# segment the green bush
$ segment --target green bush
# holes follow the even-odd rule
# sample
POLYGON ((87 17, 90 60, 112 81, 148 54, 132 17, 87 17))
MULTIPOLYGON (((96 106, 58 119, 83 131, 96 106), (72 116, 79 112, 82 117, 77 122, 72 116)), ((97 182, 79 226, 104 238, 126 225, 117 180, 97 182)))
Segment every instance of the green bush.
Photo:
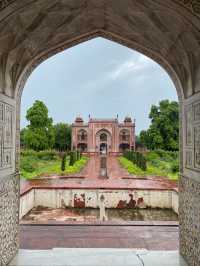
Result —
POLYGON ((177 160, 173 162, 171 166, 171 170, 174 174, 175 173, 179 171, 179 161, 177 160))
POLYGON ((69 166, 73 166, 76 160, 76 158, 75 151, 71 151, 70 154, 69 166))
POLYGON ((21 169, 22 167, 22 170, 27 172, 30 173, 34 172, 36 168, 34 165, 32 160, 27 158, 25 158, 21 164, 22 165, 21 169))
POLYGON ((88 158, 83 156, 82 157, 82 158, 74 163, 74 164, 70 166, 70 164, 65 171, 66 175, 67 174, 77 173, 81 171, 81 170, 86 164, 88 160, 88 158))
POLYGON ((36 159, 47 160, 47 161, 51 160, 55 160, 57 158, 58 154, 59 153, 53 150, 49 150, 41 151, 38 152, 33 150, 28 149, 26 150, 21 150, 21 154, 23 157, 27 157, 26 156, 30 158, 31 157, 32 157, 36 159))
POLYGON ((124 157, 132 162, 132 163, 137 165, 137 167, 138 167, 144 171, 147 169, 147 164, 145 156, 141 153, 132 151, 127 151, 124 153, 124 157))
POLYGON ((56 151, 50 150, 52 151, 42 151, 38 152, 38 158, 42 160, 48 160, 46 161, 57 159, 55 158, 59 155, 58 154, 56 151))
POLYGON ((61 161, 61 171, 65 171, 66 167, 66 153, 64 153, 64 154, 61 161))
POLYGON ((131 152, 125 152, 123 157, 124 161, 121 158, 120 161, 124 162, 120 164, 127 169, 129 173, 134 174, 139 176, 143 175, 164 176, 171 178, 169 179, 177 180, 179 177, 179 153, 176 151, 171 151, 156 150, 148 152, 145 156, 137 153, 131 152), (142 169, 139 172, 138 169, 142 169))
POLYGON ((38 152, 35 151, 30 149, 24 149, 26 150, 21 150, 20 154, 21 152, 21 156, 26 157, 24 156, 31 157, 37 157, 38 152))

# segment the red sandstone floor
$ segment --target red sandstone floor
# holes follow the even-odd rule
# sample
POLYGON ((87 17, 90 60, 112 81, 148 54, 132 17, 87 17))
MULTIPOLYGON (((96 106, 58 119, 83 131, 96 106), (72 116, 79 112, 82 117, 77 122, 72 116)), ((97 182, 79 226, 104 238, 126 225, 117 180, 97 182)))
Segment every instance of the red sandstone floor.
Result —
POLYGON ((58 188, 67 189, 77 188, 90 189, 131 189, 163 190, 178 190, 176 181, 171 181, 164 177, 153 177, 151 176, 143 178, 127 174, 129 173, 126 170, 121 168, 117 158, 113 156, 108 157, 108 179, 101 179, 99 176, 99 169, 100 165, 98 156, 91 156, 89 161, 86 167, 82 170, 80 174, 70 176, 62 177, 50 177, 36 180, 26 181, 21 180, 21 195, 22 195, 33 188, 43 188, 54 189, 58 188))
POLYGON ((25 249, 51 249, 55 247, 76 248, 132 248, 154 250, 178 250, 178 226, 119 226, 115 225, 109 226, 86 226, 82 225, 76 226, 42 226, 36 225, 38 226, 20 225, 20 248, 25 249))

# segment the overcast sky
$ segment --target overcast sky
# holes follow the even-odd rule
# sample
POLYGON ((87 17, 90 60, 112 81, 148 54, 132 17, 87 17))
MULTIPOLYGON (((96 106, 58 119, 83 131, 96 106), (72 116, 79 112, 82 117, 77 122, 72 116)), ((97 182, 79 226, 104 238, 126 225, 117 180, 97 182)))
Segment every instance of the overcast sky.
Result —
POLYGON ((28 125, 25 117, 27 108, 31 106, 35 100, 42 100, 48 107, 50 116, 53 118, 54 122, 66 122, 71 123, 77 115, 81 115, 87 121, 89 113, 93 118, 113 118, 119 115, 119 119, 122 121, 127 114, 136 119, 136 132, 138 133, 143 129, 148 128, 149 124, 148 115, 152 104, 156 104, 163 99, 177 100, 177 94, 174 85, 166 72, 155 62, 143 55, 118 44, 102 38, 96 38, 69 49, 50 58, 37 67, 31 75, 25 86, 22 98, 21 121, 21 127, 28 125))

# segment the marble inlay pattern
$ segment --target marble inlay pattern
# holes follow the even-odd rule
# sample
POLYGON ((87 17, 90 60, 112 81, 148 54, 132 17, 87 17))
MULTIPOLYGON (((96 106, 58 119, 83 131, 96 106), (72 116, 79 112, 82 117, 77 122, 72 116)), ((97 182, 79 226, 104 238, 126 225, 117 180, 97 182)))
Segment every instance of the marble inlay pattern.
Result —
POLYGON ((197 102, 190 104, 185 107, 185 130, 186 140, 185 159, 185 168, 191 169, 200 170, 200 103, 198 100, 197 102))
POLYGON ((12 259, 13 256, 16 252, 18 248, 19 243, 18 234, 18 222, 19 200, 19 180, 18 176, 12 175, 7 176, 0 180, 0 239, 5 241, 0 241, 0 265, 6 265, 7 262, 12 259))
POLYGON ((189 265, 194 266, 200 266, 200 234, 199 236, 200 228, 200 203, 199 205, 200 199, 200 183, 188 178, 182 177, 180 181, 180 192, 179 197, 180 205, 179 210, 180 216, 179 214, 180 224, 180 249, 182 254, 188 259, 189 265))
POLYGON ((12 162, 13 158, 12 159, 13 145, 13 111, 14 111, 12 106, 3 102, 0 102, 0 170, 2 169, 9 168, 12 166, 12 162))

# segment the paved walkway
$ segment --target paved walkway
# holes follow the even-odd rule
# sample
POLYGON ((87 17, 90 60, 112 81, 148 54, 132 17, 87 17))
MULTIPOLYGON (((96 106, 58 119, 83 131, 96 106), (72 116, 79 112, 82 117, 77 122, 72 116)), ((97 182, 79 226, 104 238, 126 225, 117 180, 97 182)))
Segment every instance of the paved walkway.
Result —
POLYGON ((51 250, 20 250, 18 254, 15 259, 11 262, 10 266, 186 266, 186 265, 182 258, 179 256, 178 251, 170 251, 166 252, 154 251, 139 250, 127 249, 83 249, 60 249, 56 248, 51 250))
POLYGON ((129 189, 162 190, 171 190, 178 191, 177 181, 169 181, 166 177, 154 177, 150 176, 143 178, 127 174, 129 173, 120 167, 117 157, 113 156, 108 157, 108 179, 103 179, 99 178, 99 169, 100 165, 98 156, 91 156, 89 161, 86 167, 82 170, 80 174, 70 176, 62 177, 53 177, 41 179, 37 180, 37 179, 29 181, 21 181, 21 195, 29 191, 33 188, 59 189, 75 189, 79 188, 84 189, 129 189))
POLYGON ((27 225, 20 225, 20 248, 25 249, 51 249, 55 247, 72 248, 133 248, 153 250, 178 250, 178 226, 126 226, 112 225, 100 226, 96 225, 86 226, 82 225, 72 226, 55 225, 53 226, 47 225, 43 226, 37 225, 33 226, 27 225))
POLYGON ((50 250, 46 251, 42 250, 20 250, 18 254, 15 258, 10 264, 10 266, 187 266, 186 264, 178 253, 178 251, 170 251, 166 252, 158 251, 134 250, 132 249, 91 249, 61 249, 57 248, 50 250))

